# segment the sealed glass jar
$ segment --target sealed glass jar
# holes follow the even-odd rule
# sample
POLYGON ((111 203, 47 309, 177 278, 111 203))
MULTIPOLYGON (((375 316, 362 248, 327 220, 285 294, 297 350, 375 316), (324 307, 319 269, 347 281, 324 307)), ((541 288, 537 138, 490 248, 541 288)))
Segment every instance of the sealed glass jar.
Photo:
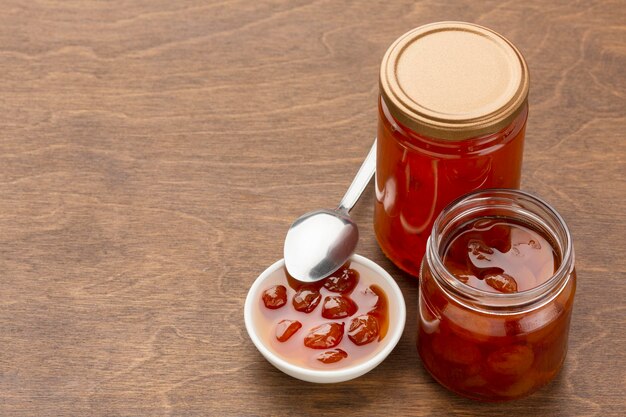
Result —
POLYGON ((526 396, 552 380, 560 369, 566 355, 570 322, 576 286, 572 240, 568 228, 558 213, 543 201, 529 194, 515 190, 484 190, 470 194, 445 208, 435 222, 421 268, 417 348, 426 369, 442 385, 459 394, 482 401, 502 401, 526 396))
POLYGON ((528 111, 527 101, 529 78, 527 66, 520 52, 508 41, 493 31, 473 24, 457 22, 441 22, 420 27, 403 35, 388 49, 381 64, 376 179, 375 230, 378 242, 385 254, 400 268, 416 276, 434 220, 443 208, 453 200, 473 190, 488 188, 519 188, 525 129, 528 111))

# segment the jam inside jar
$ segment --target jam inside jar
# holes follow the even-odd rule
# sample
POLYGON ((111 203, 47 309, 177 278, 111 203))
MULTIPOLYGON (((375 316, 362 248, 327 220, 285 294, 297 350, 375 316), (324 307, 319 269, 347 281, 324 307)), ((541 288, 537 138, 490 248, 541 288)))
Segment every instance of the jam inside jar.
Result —
POLYGON ((573 248, 569 230, 557 212, 544 202, 529 194, 514 190, 486 190, 473 193, 448 206, 435 221, 421 268, 417 348, 426 369, 443 386, 466 397, 486 401, 504 401, 526 396, 552 380, 560 370, 566 354, 570 321, 576 285, 573 248))
POLYGON ((514 122, 504 130, 492 135, 460 141, 443 141, 418 135, 398 123, 389 113, 385 103, 381 97, 379 104, 381 116, 379 123, 376 179, 375 226, 377 240, 384 252, 398 267, 415 276, 419 274, 419 263, 425 251, 426 243, 435 219, 444 207, 457 198, 474 190, 489 188, 519 188, 520 184, 527 106, 514 122))
POLYGON ((374 226, 378 242, 384 253, 399 267, 414 276, 419 275, 419 267, 434 220, 445 206, 457 198, 474 190, 493 188, 519 188, 520 184, 525 129, 528 112, 527 100, 529 81, 528 70, 522 54, 507 40, 493 31, 473 24, 458 22, 442 22, 420 27, 400 37, 387 51, 381 65, 377 146, 376 191, 374 226))

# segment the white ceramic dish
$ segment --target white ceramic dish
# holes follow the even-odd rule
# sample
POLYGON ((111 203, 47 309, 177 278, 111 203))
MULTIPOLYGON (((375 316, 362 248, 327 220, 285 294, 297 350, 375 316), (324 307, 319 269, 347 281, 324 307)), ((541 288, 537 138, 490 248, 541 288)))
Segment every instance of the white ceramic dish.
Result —
POLYGON ((267 346, 261 337, 257 333, 254 322, 255 311, 258 307, 261 294, 265 287, 264 283, 271 274, 284 266, 284 260, 279 260, 265 270, 253 283, 248 293, 244 307, 244 320, 249 336, 260 353, 274 366, 288 375, 301 380, 318 383, 336 383, 356 378, 368 372, 380 364, 394 348, 402 335, 405 324, 406 310, 404 299, 401 291, 393 278, 381 267, 372 261, 362 256, 356 254, 351 257, 351 261, 371 270, 375 279, 375 283, 383 289, 387 296, 389 303, 389 329, 387 335, 379 345, 373 355, 364 361, 349 365, 343 368, 328 370, 320 370, 307 368, 294 364, 279 356, 267 346))

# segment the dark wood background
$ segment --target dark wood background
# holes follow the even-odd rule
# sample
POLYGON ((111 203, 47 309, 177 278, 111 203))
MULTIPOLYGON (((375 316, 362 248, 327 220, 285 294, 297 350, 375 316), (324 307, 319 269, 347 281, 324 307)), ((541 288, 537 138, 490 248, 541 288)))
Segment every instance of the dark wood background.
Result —
POLYGON ((621 1, 303 1, 5 1, 0 6, 0 416, 379 416, 506 415, 619 416, 626 407, 626 255, 626 165, 626 4, 621 1), (293 219, 311 209, 337 204, 375 136, 378 65, 385 50, 396 37, 420 24, 449 19, 471 21, 491 27, 511 39, 525 53, 531 72, 530 112, 524 160, 523 188, 543 196, 562 213, 574 234, 579 284, 565 369, 553 383, 527 399, 505 404, 482 404, 457 397, 436 384, 421 367, 415 348, 417 282, 393 267, 376 246, 372 230, 373 194, 370 189, 353 213, 363 232, 358 252, 380 263, 398 280, 407 300, 408 320, 402 340, 384 364, 357 380, 328 387, 300 382, 278 372, 260 356, 248 338, 243 325, 243 298, 258 274, 281 256, 284 234, 293 219))

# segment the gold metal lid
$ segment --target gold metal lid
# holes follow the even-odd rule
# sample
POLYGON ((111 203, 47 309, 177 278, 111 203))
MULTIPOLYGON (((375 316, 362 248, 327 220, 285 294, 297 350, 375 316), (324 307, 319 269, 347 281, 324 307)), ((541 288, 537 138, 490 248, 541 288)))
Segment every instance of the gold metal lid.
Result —
POLYGON ((382 61, 380 72, 380 92, 392 116, 405 126, 419 134, 431 137, 450 140, 460 140, 497 132, 510 124, 526 103, 529 86, 529 75, 526 63, 521 53, 505 38, 489 29, 474 24, 461 22, 439 22, 419 27, 406 33, 394 42, 387 51, 382 61))

